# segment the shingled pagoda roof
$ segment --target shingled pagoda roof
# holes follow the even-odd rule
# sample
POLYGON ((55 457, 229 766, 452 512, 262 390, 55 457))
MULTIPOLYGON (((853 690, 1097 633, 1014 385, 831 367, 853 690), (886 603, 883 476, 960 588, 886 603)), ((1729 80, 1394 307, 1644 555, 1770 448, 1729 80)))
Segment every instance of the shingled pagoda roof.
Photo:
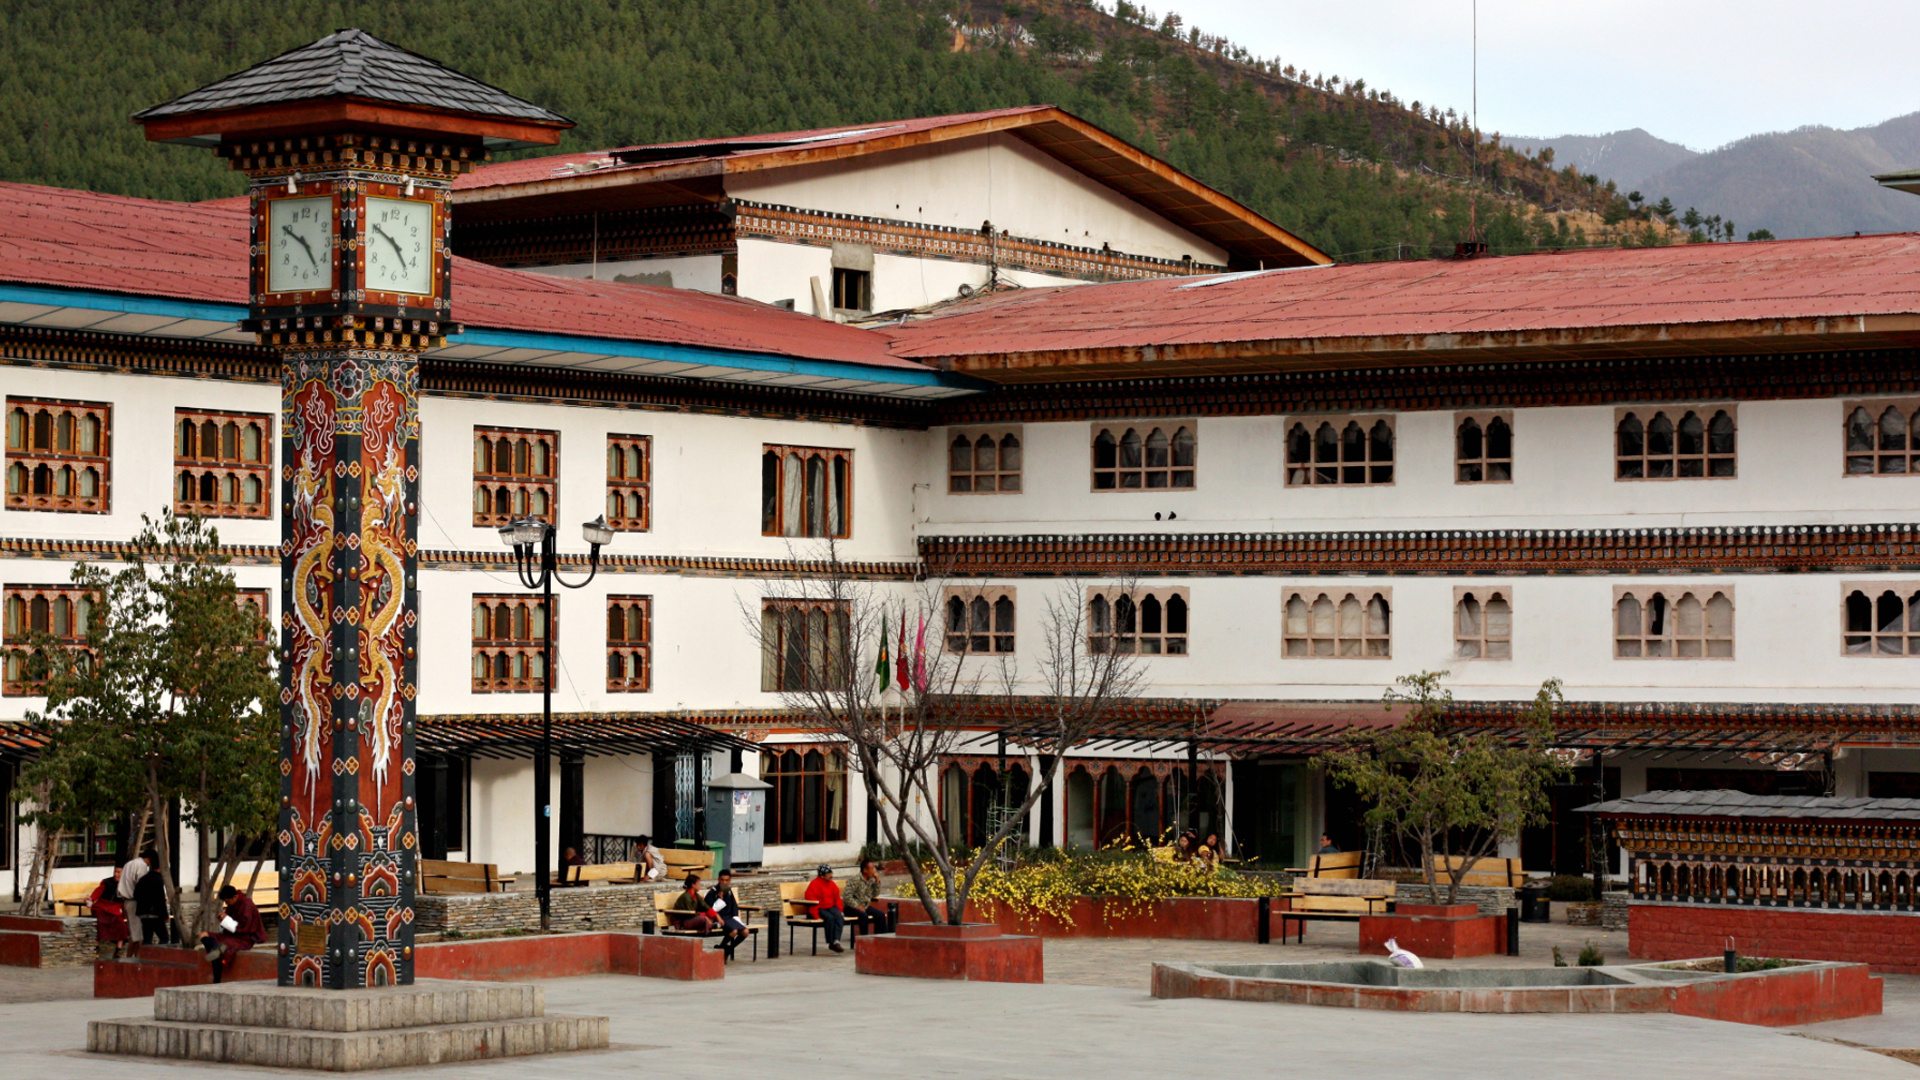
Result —
POLYGON ((1764 818, 1794 820, 1839 820, 1863 823, 1885 822, 1920 823, 1920 799, 1894 798, 1754 795, 1730 790, 1688 791, 1664 790, 1581 806, 1578 812, 1618 817, 1667 816, 1690 818, 1764 818))
POLYGON ((191 115, 338 98, 354 98, 451 113, 516 120, 546 125, 573 126, 568 118, 453 70, 431 59, 382 41, 359 29, 343 29, 312 43, 295 49, 134 115, 133 120, 141 122, 191 115))

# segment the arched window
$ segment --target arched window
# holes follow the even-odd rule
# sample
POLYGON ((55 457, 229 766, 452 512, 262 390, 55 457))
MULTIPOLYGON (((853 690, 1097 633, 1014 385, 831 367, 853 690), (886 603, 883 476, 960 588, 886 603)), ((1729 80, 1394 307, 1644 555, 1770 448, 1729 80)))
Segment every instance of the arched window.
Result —
POLYGON ((1092 440, 1092 466, 1093 490, 1100 491, 1189 490, 1195 487, 1197 454, 1197 424, 1189 421, 1164 424, 1095 426, 1092 440))
POLYGON ((1846 407, 1845 432, 1846 474, 1851 475, 1920 475, 1920 404, 1913 401, 1889 402, 1847 402, 1846 407))
POLYGON ((1731 588, 1654 588, 1624 587, 1616 588, 1614 616, 1617 658, 1730 659, 1733 655, 1733 600, 1731 588))
POLYGON ((482 514, 480 500, 476 496, 474 526, 495 527, 509 523, 515 517, 530 515, 552 522, 557 500, 558 449, 559 433, 551 431, 475 427, 475 489, 492 491, 491 508, 482 514))
POLYGON ((1850 656, 1920 656, 1920 583, 1872 583, 1846 586, 1844 650, 1850 656))
POLYGON ((772 536, 849 538, 851 516, 851 450, 813 447, 765 446, 763 452, 763 534, 772 536))
POLYGON ((1016 591, 1009 587, 984 587, 980 588, 954 588, 947 590, 943 603, 945 615, 945 648, 950 654, 1011 654, 1014 650, 1016 591))
POLYGON ((607 449, 607 524, 619 532, 644 532, 650 530, 650 477, 651 438, 643 435, 609 435, 607 449))
POLYGON ((1733 405, 1693 409, 1679 408, 1660 409, 1630 408, 1616 411, 1616 475, 1617 479, 1732 478, 1736 476, 1736 429, 1733 405))
POLYGON ((8 509, 90 513, 104 513, 109 510, 106 479, 110 466, 106 434, 112 406, 97 403, 39 401, 10 397, 6 399, 7 426, 6 449, 7 482, 4 503, 8 509))
POLYGON ((1386 588, 1346 591, 1291 590, 1283 603, 1283 653, 1292 658, 1386 658, 1391 656, 1391 594, 1386 588))
POLYGON ((1456 415, 1456 483, 1505 483, 1512 481, 1512 444, 1511 415, 1506 413, 1464 413, 1456 415))
POLYGON ((477 693, 508 692, 530 692, 540 690, 545 676, 543 652, 548 632, 548 623, 542 599, 507 595, 475 595, 472 604, 472 644, 474 660, 473 691, 477 693))
POLYGON ((1125 591, 1115 588, 1095 588, 1088 591, 1089 617, 1089 651, 1097 655, 1110 651, 1148 655, 1186 656, 1188 649, 1189 595, 1184 587, 1156 588, 1125 591))
POLYGON ((651 598, 643 596, 608 596, 607 601, 607 629, 606 642, 609 692, 643 692, 650 689, 650 626, 651 598))
POLYGON ((1455 589, 1455 619, 1456 657, 1462 659, 1488 659, 1503 660, 1511 658, 1511 608, 1505 588, 1480 589, 1476 588, 1455 589))
POLYGON ((1390 416, 1343 416, 1317 420, 1296 419, 1287 426, 1285 439, 1287 454, 1285 473, 1287 486, 1361 486, 1391 484, 1394 478, 1395 430, 1390 416))

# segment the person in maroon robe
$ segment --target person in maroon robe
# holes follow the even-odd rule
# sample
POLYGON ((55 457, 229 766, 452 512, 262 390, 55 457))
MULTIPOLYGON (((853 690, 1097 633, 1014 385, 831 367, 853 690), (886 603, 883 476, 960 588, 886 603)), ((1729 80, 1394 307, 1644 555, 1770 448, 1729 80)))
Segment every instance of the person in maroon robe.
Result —
POLYGON ((233 924, 230 930, 223 924, 217 932, 203 935, 201 941, 213 969, 213 982, 222 982, 224 973, 231 966, 234 955, 264 941, 266 936, 263 920, 257 907, 248 896, 230 885, 220 888, 219 897, 225 906, 225 917, 233 924))

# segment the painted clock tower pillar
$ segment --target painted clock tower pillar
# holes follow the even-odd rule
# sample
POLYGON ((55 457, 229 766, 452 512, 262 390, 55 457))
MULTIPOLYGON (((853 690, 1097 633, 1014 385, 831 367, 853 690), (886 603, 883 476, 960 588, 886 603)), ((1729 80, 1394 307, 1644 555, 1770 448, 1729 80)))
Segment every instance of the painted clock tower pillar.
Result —
POLYGON ((419 622, 416 532, 419 492, 421 355, 460 331, 452 310, 449 196, 452 181, 495 147, 554 144, 571 121, 358 31, 344 30, 136 115, 149 139, 210 146, 250 181, 249 330, 283 362, 279 515, 282 524, 281 713, 278 972, 280 985, 350 988, 411 983, 419 832, 416 816, 414 734, 419 622))

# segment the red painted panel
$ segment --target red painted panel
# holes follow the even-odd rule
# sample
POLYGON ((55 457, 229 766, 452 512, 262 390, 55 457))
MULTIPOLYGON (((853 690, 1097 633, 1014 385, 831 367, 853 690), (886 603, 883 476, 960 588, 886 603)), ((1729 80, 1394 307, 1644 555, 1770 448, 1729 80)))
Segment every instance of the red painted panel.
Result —
POLYGON ((718 980, 725 976, 725 961, 721 951, 713 949, 704 939, 670 936, 646 936, 638 940, 638 974, 645 977, 692 981, 718 980))
POLYGON ((1033 936, 955 937, 896 935, 861 936, 855 944, 855 971, 865 974, 921 978, 1033 983, 1044 981, 1043 940, 1033 936))
POLYGON ((62 919, 14 915, 0 915, 0 930, 38 932, 60 932, 66 928, 66 923, 62 919))
MULTIPOLYGON (((1363 954, 1384 955, 1389 938, 1418 956, 1450 959, 1504 953, 1506 935, 1505 916, 1433 916, 1418 914, 1422 906, 1410 905, 1415 914, 1404 907, 1391 915, 1362 916, 1359 920, 1359 951, 1363 954)), ((1442 906, 1439 910, 1478 911, 1472 905, 1459 905, 1452 909, 1442 906)))
POLYGON ((38 933, 19 931, 0 931, 0 966, 13 966, 35 968, 41 967, 40 937, 38 933))
POLYGON ((1681 904, 1633 903, 1629 910, 1629 952, 1635 959, 1668 960, 1720 955, 1731 936, 1735 949, 1744 955, 1866 963, 1872 970, 1920 975, 1920 917, 1907 914, 1681 904))

